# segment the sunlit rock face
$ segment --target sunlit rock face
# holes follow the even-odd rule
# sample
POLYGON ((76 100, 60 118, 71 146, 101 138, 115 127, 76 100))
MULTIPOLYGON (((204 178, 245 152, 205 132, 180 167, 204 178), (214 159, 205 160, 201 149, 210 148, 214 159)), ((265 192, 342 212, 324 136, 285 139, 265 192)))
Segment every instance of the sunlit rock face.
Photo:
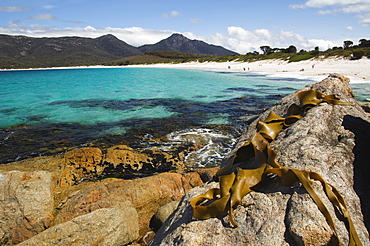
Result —
MULTIPOLYGON (((349 233, 343 218, 336 212, 334 207, 327 197, 320 182, 312 181, 311 185, 328 210, 333 220, 337 237, 323 214, 302 185, 298 182, 290 186, 283 186, 280 179, 273 175, 268 177, 251 192, 242 199, 241 205, 237 206, 233 212, 233 216, 238 228, 233 227, 229 215, 222 217, 200 220, 194 219, 190 199, 211 189, 219 187, 219 183, 212 182, 196 188, 188 192, 175 212, 162 227, 152 241, 151 245, 167 245, 171 242, 175 245, 317 245, 338 245, 338 240, 344 245, 349 244, 349 233)), ((369 245, 368 229, 370 217, 368 205, 369 193, 367 178, 370 173, 367 161, 370 157, 370 150, 367 143, 370 136, 370 120, 368 116, 354 98, 351 90, 348 86, 349 80, 339 75, 332 75, 321 82, 307 87, 301 90, 315 90, 327 95, 334 94, 342 101, 352 105, 337 105, 322 103, 310 109, 304 116, 291 126, 281 131, 274 140, 270 143, 270 147, 277 153, 276 160, 281 166, 315 172, 321 175, 326 182, 334 186, 344 198, 350 216, 356 229, 359 239, 363 245, 369 245)), ((241 137, 233 150, 224 158, 222 166, 226 165, 243 145, 255 135, 258 121, 264 121, 272 111, 281 116, 285 116, 290 105, 294 103, 299 104, 296 92, 284 98, 254 121, 241 137)))

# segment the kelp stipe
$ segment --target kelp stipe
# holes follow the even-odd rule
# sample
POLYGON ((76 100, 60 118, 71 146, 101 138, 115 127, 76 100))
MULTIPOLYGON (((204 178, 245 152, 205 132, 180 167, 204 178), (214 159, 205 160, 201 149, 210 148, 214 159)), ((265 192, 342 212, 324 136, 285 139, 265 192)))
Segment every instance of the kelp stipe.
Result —
POLYGON ((286 117, 282 117, 273 112, 270 113, 266 120, 257 124, 257 131, 254 136, 235 152, 236 153, 226 165, 218 171, 216 175, 220 184, 220 188, 212 189, 205 193, 192 198, 190 202, 194 212, 193 214, 196 219, 206 219, 214 217, 222 217, 229 214, 231 224, 235 227, 237 226, 232 213, 233 209, 240 204, 244 196, 253 191, 253 187, 260 183, 267 174, 275 174, 280 178, 282 185, 291 186, 296 182, 300 182, 317 206, 326 219, 340 245, 341 245, 333 220, 328 210, 314 190, 312 186, 312 181, 315 180, 321 182, 323 188, 330 201, 339 213, 347 220, 349 233, 349 245, 362 245, 349 214, 344 199, 340 194, 335 187, 325 181, 318 173, 284 167, 279 164, 276 159, 276 152, 269 147, 269 142, 274 140, 279 133, 284 129, 290 126, 303 117, 308 110, 323 102, 335 105, 351 105, 350 103, 344 102, 334 95, 326 95, 320 92, 312 90, 298 92, 297 96, 300 102, 299 106, 294 104, 289 107, 286 117), (247 162, 254 157, 255 169, 243 169, 239 167, 234 168, 234 165, 243 162, 247 162), (206 201, 210 201, 206 205, 202 204, 206 201))

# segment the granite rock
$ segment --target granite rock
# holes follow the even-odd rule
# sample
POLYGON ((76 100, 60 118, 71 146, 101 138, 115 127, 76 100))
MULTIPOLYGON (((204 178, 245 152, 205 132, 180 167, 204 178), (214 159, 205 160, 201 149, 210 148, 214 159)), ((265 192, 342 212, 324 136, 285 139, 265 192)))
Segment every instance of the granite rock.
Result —
POLYGON ((79 245, 84 246, 88 245, 113 246, 118 246, 125 245, 135 240, 139 236, 138 219, 138 215, 131 202, 127 201, 115 204, 112 208, 107 208, 99 209, 91 213, 77 217, 67 222, 54 226, 31 238, 19 244, 21 246, 58 245, 79 245))
MULTIPOLYGON (((335 186, 345 199, 350 215, 363 245, 370 245, 368 232, 370 215, 369 210, 370 189, 368 179, 370 172, 368 161, 370 157, 370 151, 367 142, 370 137, 370 119, 354 98, 351 90, 348 86, 350 80, 339 75, 332 75, 321 82, 308 86, 302 90, 312 89, 327 94, 335 94, 343 101, 351 103, 352 106, 334 105, 323 103, 309 110, 305 116, 293 125, 279 133, 277 137, 270 145, 277 153, 277 160, 282 166, 317 172, 329 183, 335 186)), ((195 220, 192 215, 192 208, 189 203, 190 198, 205 192, 211 188, 218 187, 218 183, 212 182, 191 190, 183 198, 178 208, 167 220, 152 240, 150 245, 309 245, 334 245, 338 244, 333 232, 325 218, 306 191, 298 182, 290 187, 282 185, 279 178, 270 175, 266 180, 255 188, 255 192, 251 192, 243 198, 242 203, 233 212, 234 218, 239 227, 235 228, 231 226, 228 215, 222 218, 213 218, 206 220, 195 220)), ((289 106, 294 103, 299 104, 296 92, 284 98, 260 116, 250 126, 243 134, 236 145, 234 150, 223 160, 222 165, 226 164, 239 148, 255 134, 257 122, 265 120, 271 110, 281 116, 285 115, 289 106)), ((336 213, 332 205, 326 196, 319 182, 313 180, 313 187, 329 211, 333 219, 340 241, 346 246, 349 241, 349 235, 344 221, 336 213)))
MULTIPOLYGON (((93 148, 84 148, 72 151, 65 156, 41 157, 1 166, 0 177, 0 244, 13 245, 21 242, 55 225, 67 222, 75 218, 103 208, 110 208, 123 201, 131 201, 138 211, 139 217, 138 224, 141 238, 150 230, 150 220, 160 207, 172 201, 179 201, 186 191, 198 185, 203 184, 202 175, 204 180, 212 177, 218 168, 198 170, 200 171, 181 174, 177 173, 163 173, 147 177, 128 180, 111 178, 104 179, 99 181, 87 179, 88 175, 93 175, 97 168, 94 164, 102 163, 104 159, 99 149, 93 148), (78 174, 74 169, 75 167, 92 167, 78 174), (74 183, 73 179, 78 175, 85 178, 83 182, 74 183), (46 169, 49 171, 28 171, 31 170, 42 170, 46 169), (23 171, 14 171, 14 169, 23 171)), ((82 168, 77 168, 78 172, 82 168)))
MULTIPOLYGON (((76 191, 70 193, 64 200, 60 202, 57 208, 57 213, 54 221, 56 224, 65 222, 74 218, 91 212, 101 208, 107 208, 113 206, 117 203, 128 200, 132 203, 137 210, 139 215, 139 223, 140 233, 142 234, 150 230, 150 220, 160 207, 171 201, 179 201, 184 194, 190 189, 194 187, 183 175, 175 173, 163 173, 157 175, 133 180, 109 179, 87 184, 81 183, 80 187, 76 187, 76 191)), ((202 184, 199 175, 196 184, 202 184)))
POLYGON ((50 173, 45 171, 24 172, 16 171, 11 171, 7 172, 0 172, 0 245, 12 245, 23 241, 41 232, 50 226, 53 218, 53 210, 54 202, 52 194, 52 178, 50 173))
POLYGON ((155 231, 159 231, 158 230, 163 224, 166 220, 173 212, 177 207, 179 203, 179 201, 173 201, 164 205, 158 209, 158 210, 152 218, 150 224, 151 228, 155 231))

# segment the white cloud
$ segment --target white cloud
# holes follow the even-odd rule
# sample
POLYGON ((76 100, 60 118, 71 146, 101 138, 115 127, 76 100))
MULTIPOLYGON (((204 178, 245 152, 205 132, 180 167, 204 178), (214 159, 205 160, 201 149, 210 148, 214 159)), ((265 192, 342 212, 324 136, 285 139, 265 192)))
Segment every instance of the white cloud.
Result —
POLYGON ((314 47, 319 46, 320 50, 325 50, 336 45, 332 42, 327 40, 312 39, 308 39, 300 35, 290 31, 281 31, 277 33, 271 31, 266 29, 257 29, 252 31, 246 30, 241 27, 230 26, 232 27, 228 27, 228 36, 224 36, 219 34, 208 39, 205 41, 211 40, 213 43, 218 44, 242 54, 253 51, 260 51, 260 46, 265 45, 275 48, 286 48, 292 45, 296 46, 299 51, 301 49, 310 50, 314 49, 314 47))
POLYGON ((85 23, 81 21, 71 20, 63 20, 59 19, 51 14, 47 13, 46 13, 35 16, 31 16, 26 19, 29 20, 47 20, 58 21, 68 23, 79 24, 83 24, 85 23))
POLYGON ((294 9, 307 8, 327 8, 324 10, 320 10, 316 13, 321 14, 329 14, 341 12, 347 14, 365 14, 356 16, 361 20, 359 22, 364 25, 370 24, 369 17, 370 19, 370 0, 307 0, 304 4, 298 5, 290 5, 290 8, 294 9))
POLYGON ((45 5, 41 7, 44 9, 49 9, 47 10, 52 9, 58 7, 54 5, 45 5))
POLYGON ((360 19, 360 24, 361 24, 366 27, 370 25, 370 13, 368 13, 364 15, 360 15, 356 16, 360 19))
POLYGON ((59 20, 66 23, 80 24, 84 24, 86 22, 71 20, 59 20))
MULTIPOLYGON (((306 7, 317 8, 321 8, 329 6, 342 5, 346 6, 355 5, 369 4, 369 0, 308 0, 307 2, 302 5, 298 5, 302 7, 302 8, 306 7)), ((293 6, 295 5, 291 5, 291 7, 293 6)))
POLYGON ((321 11, 317 11, 317 15, 318 14, 322 15, 331 14, 339 11, 336 10, 319 10, 321 11))
POLYGON ((168 18, 173 17, 173 18, 181 15, 180 12, 174 10, 169 13, 163 13, 162 16, 164 18, 168 18))
POLYGON ((305 8, 305 5, 301 5, 293 4, 288 6, 291 8, 294 9, 301 9, 305 8))
POLYGON ((0 12, 18 12, 27 11, 31 9, 32 8, 27 7, 17 6, 0 6, 0 12))
POLYGON ((171 17, 175 17, 181 15, 178 11, 171 11, 170 14, 171 17))
POLYGON ((370 12, 370 1, 366 3, 365 3, 350 5, 346 5, 341 8, 341 11, 344 13, 359 13, 370 12))
MULTIPOLYGON (((265 45, 275 48, 286 48, 292 45, 296 46, 299 51, 300 49, 311 50, 318 46, 322 50, 339 45, 327 40, 308 39, 296 33, 289 31, 272 32, 266 29, 258 29, 250 31, 241 27, 231 26, 227 30, 227 34, 222 34, 218 33, 205 37, 196 35, 190 32, 183 33, 187 38, 202 40, 210 44, 219 45, 242 54, 253 51, 260 51, 260 46, 265 45)), ((87 26, 82 28, 78 27, 57 28, 48 26, 38 25, 27 25, 18 21, 12 22, 7 26, 0 26, 0 33, 14 35, 23 35, 37 37, 50 37, 73 36, 89 37, 94 38, 107 34, 111 34, 133 46, 140 46, 146 44, 154 44, 168 37, 172 34, 177 32, 173 30, 156 30, 146 29, 139 27, 120 28, 110 27, 99 27, 87 26)))
POLYGON ((42 14, 35 16, 31 16, 27 19, 32 20, 57 20, 57 18, 52 15, 48 13, 44 13, 46 14, 42 14))
POLYGON ((191 18, 190 21, 190 22, 194 24, 198 24, 202 22, 201 20, 195 18, 191 18))
POLYGON ((353 31, 355 29, 351 26, 347 26, 346 29, 346 30, 353 31))
POLYGON ((0 26, 0 33, 4 34, 15 35, 24 35, 34 37, 51 37, 74 36, 88 37, 95 38, 104 35, 108 34, 112 34, 131 45, 135 46, 139 46, 145 44, 152 44, 157 42, 168 37, 176 31, 168 30, 155 30, 145 29, 138 27, 123 28, 105 27, 100 27, 96 28, 91 26, 87 26, 83 28, 79 27, 75 27, 57 28, 48 26, 40 25, 27 25, 18 21, 16 22, 10 22, 8 26, 0 26))

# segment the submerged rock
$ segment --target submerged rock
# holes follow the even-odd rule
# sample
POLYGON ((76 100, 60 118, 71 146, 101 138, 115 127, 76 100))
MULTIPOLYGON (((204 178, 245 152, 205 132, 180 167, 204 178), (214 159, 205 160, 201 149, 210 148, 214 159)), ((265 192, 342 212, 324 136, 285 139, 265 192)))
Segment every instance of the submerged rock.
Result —
MULTIPOLYGON (((370 197, 370 184, 368 180, 370 169, 368 162, 370 158, 370 151, 367 142, 370 137, 370 119, 353 97, 351 90, 348 86, 350 80, 338 75, 332 75, 323 81, 307 87, 301 90, 316 90, 326 94, 336 94, 343 102, 349 102, 353 106, 335 105, 323 103, 309 110, 304 117, 288 128, 280 132, 276 138, 271 142, 270 147, 277 152, 277 160, 280 165, 290 168, 317 172, 329 183, 335 187, 344 198, 350 215, 355 226, 359 238, 363 245, 370 245, 368 231, 370 219, 369 201, 370 197)), ((298 182, 292 186, 283 186, 278 178, 274 176, 269 176, 250 193, 242 199, 242 203, 232 212, 238 228, 234 228, 230 222, 229 216, 204 220, 195 220, 189 200, 193 197, 219 186, 215 181, 193 189, 186 194, 177 209, 161 228, 153 239, 150 245, 306 245, 337 245, 338 243, 333 231, 323 215, 306 191, 298 182)), ((224 160, 222 165, 228 163, 238 149, 256 133, 257 122, 265 120, 271 111, 281 116, 285 115, 289 106, 294 103, 299 104, 296 92, 284 98, 254 121, 241 137, 233 150, 224 160)), ((336 212, 333 206, 326 196, 319 181, 313 181, 313 187, 331 214, 340 241, 346 246, 349 241, 349 234, 344 220, 336 212)))

